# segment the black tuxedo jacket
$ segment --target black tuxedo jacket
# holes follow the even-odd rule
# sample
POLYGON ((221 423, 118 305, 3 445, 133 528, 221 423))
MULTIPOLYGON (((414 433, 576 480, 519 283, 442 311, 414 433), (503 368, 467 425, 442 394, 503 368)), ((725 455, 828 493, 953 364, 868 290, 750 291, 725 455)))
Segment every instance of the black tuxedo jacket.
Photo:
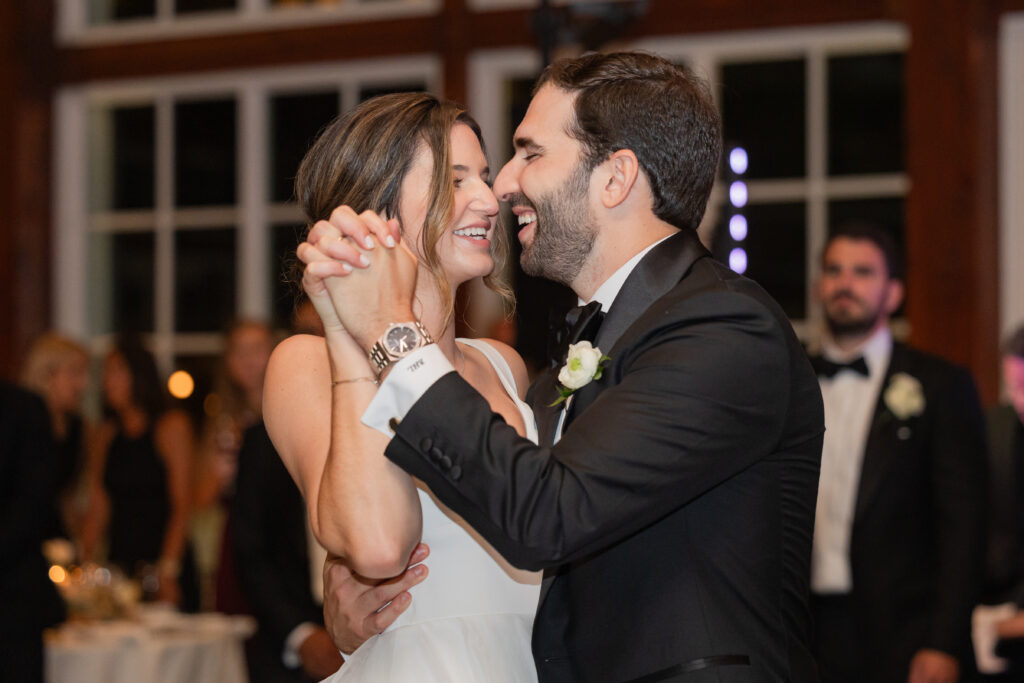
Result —
POLYGON ((865 649, 863 656, 870 681, 905 681, 911 657, 920 648, 937 649, 956 656, 967 670, 974 668, 970 639, 971 612, 980 592, 985 557, 987 468, 983 417, 973 380, 967 370, 895 342, 865 446, 850 545, 854 609, 865 649), (921 382, 926 405, 921 415, 900 421, 886 406, 885 391, 894 375, 904 372, 921 382))
POLYGON ((569 424, 557 445, 550 445, 556 412, 546 407, 558 397, 551 375, 539 378, 531 392, 542 436, 540 446, 518 436, 456 372, 437 380, 401 421, 385 455, 425 483, 515 565, 547 572, 534 627, 533 651, 541 681, 815 681, 816 671, 809 652, 807 599, 810 550, 823 429, 822 402, 817 382, 784 314, 762 289, 711 259, 692 231, 683 231, 653 248, 630 275, 603 322, 595 344, 611 357, 603 376, 574 395, 569 424))
POLYGON ((1018 450, 1024 447, 1024 426, 1012 405, 998 405, 989 410, 986 417, 989 453, 989 478, 990 524, 988 538, 986 577, 986 599, 992 602, 1019 601, 1024 597, 1024 560, 1021 553, 1020 520, 1024 491, 1020 490, 1021 473, 1017 457, 1018 450))
POLYGON ((0 559, 0 629, 0 636, 41 634, 43 629, 64 619, 64 605, 54 585, 48 577, 48 566, 41 552, 41 545, 51 528, 53 502, 56 495, 54 476, 56 460, 48 411, 39 396, 0 381, 0 559))
POLYGON ((233 533, 233 547, 238 575, 246 600, 258 622, 258 631, 247 650, 252 681, 306 681, 301 671, 286 669, 281 661, 287 636, 303 621, 323 625, 322 609, 313 599, 310 583, 310 568, 305 521, 306 510, 300 493, 272 445, 263 424, 259 423, 246 430, 240 451, 236 490, 230 517, 233 533))

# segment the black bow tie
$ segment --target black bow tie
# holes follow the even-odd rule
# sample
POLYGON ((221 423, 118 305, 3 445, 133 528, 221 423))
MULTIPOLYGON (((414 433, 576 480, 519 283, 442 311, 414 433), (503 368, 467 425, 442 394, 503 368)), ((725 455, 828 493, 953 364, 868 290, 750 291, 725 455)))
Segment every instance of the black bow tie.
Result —
POLYGON ((816 356, 811 359, 812 366, 818 376, 829 378, 834 378, 841 370, 850 370, 860 374, 865 377, 869 377, 869 369, 863 356, 860 356, 847 363, 842 363, 831 361, 821 356, 816 356))
POLYGON ((565 320, 566 327, 568 331, 567 338, 569 344, 576 343, 584 340, 593 342, 597 335, 597 331, 604 317, 600 302, 593 301, 583 306, 578 306, 571 309, 566 313, 565 320))
POLYGON ((552 367, 562 364, 565 360, 569 344, 585 340, 593 342, 604 316, 599 302, 594 301, 584 306, 578 306, 568 310, 562 320, 552 315, 550 326, 552 334, 549 338, 548 352, 552 367))

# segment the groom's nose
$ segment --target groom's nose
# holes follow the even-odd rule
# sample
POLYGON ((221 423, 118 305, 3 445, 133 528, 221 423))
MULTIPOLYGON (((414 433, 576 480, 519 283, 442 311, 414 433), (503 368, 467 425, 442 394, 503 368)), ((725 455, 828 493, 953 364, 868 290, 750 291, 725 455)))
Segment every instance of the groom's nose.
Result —
POLYGON ((495 179, 493 187, 494 193, 498 200, 505 202, 509 201, 509 198, 520 192, 518 181, 518 160, 514 155, 502 168, 495 179))

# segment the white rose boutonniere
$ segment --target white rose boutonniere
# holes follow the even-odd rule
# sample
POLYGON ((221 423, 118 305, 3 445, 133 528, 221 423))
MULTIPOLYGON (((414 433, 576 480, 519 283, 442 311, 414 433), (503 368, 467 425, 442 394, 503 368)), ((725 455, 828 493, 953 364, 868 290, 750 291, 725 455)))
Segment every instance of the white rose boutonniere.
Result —
POLYGON ((582 341, 575 344, 570 344, 565 365, 560 370, 558 376, 560 397, 550 405, 555 406, 563 402, 576 391, 594 380, 599 379, 602 375, 604 365, 610 360, 609 356, 603 355, 599 348, 593 347, 589 341, 582 341))
POLYGON ((899 420, 905 420, 922 414, 926 405, 921 384, 915 377, 905 373, 898 373, 893 375, 883 395, 884 402, 888 410, 899 420))

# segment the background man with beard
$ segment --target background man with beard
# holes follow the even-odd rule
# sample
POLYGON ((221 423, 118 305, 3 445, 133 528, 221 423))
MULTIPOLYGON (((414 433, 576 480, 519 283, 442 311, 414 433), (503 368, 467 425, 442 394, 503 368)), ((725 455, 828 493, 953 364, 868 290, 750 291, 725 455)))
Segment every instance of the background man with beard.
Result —
MULTIPOLYGON (((547 570, 533 631, 533 652, 540 681, 748 681, 809 683, 818 679, 809 648, 808 571, 823 423, 820 394, 811 369, 782 310, 760 287, 713 260, 695 235, 718 167, 721 144, 719 117, 706 85, 686 69, 650 54, 591 54, 548 67, 514 138, 516 152, 495 180, 495 194, 513 206, 525 271, 567 284, 589 306, 576 314, 568 342, 589 339, 610 358, 603 372, 561 404, 555 371, 542 375, 530 389, 541 443, 521 439, 455 371, 436 345, 428 343, 384 368, 384 379, 363 420, 393 437, 384 455, 416 477, 518 567, 547 570)), ((400 249, 373 249, 370 267, 348 273, 323 259, 353 257, 339 232, 363 241, 369 229, 386 238, 385 224, 336 210, 331 221, 316 224, 298 254, 308 264, 306 277, 322 277, 346 330, 369 352, 389 324, 414 321, 411 291, 394 291, 414 265, 400 249)))
POLYGON ((870 225, 847 225, 833 233, 823 253, 819 292, 828 328, 821 355, 812 358, 824 398, 826 427, 814 538, 811 584, 816 627, 816 654, 824 682, 954 682, 973 667, 970 642, 970 613, 981 584, 986 523, 986 466, 984 424, 973 380, 966 370, 892 340, 888 322, 904 296, 896 250, 889 235, 870 225))

